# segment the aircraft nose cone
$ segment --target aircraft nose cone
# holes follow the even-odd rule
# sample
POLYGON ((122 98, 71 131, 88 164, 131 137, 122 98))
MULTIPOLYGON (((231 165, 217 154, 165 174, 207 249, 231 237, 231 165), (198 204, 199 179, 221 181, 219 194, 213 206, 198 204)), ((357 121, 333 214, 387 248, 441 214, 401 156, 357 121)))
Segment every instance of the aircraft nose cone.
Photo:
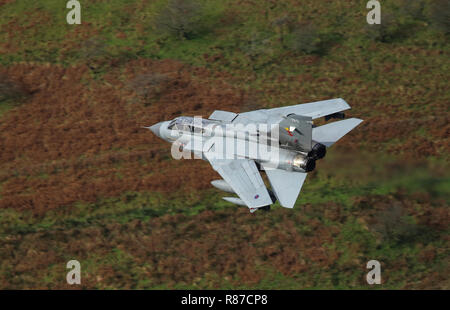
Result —
POLYGON ((149 128, 153 133, 159 137, 161 136, 160 134, 161 122, 160 122, 158 123, 157 123, 153 125, 149 128))

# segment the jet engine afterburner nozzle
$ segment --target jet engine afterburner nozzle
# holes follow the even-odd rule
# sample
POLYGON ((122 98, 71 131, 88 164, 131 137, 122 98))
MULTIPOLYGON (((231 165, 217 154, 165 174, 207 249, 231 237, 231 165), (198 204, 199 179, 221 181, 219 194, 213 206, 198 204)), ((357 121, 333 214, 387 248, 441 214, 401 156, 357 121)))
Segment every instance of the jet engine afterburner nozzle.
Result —
POLYGON ((302 155, 298 155, 294 157, 293 164, 294 170, 295 168, 303 170, 305 172, 309 172, 314 170, 315 168, 316 163, 314 158, 306 157, 302 155))
MULTIPOLYGON (((322 144, 317 142, 313 146, 310 152, 308 152, 308 156, 317 160, 318 159, 322 159, 326 154, 326 146, 322 144)), ((314 141, 312 142, 314 143, 314 141)))

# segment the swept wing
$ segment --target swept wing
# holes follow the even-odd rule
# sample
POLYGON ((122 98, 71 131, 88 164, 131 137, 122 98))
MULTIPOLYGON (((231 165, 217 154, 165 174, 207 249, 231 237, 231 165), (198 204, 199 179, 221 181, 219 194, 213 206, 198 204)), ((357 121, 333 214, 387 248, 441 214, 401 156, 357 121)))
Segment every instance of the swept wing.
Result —
POLYGON ((350 109, 350 107, 344 99, 340 98, 332 99, 290 106, 268 109, 264 109, 241 113, 233 118, 233 123, 241 123, 246 124, 252 122, 265 122, 274 123, 282 117, 293 113, 298 115, 309 116, 313 119, 322 117, 339 112, 350 109))
POLYGON ((231 187, 243 202, 250 208, 256 208, 271 205, 273 202, 262 179, 254 161, 246 159, 209 159, 212 166, 231 187))

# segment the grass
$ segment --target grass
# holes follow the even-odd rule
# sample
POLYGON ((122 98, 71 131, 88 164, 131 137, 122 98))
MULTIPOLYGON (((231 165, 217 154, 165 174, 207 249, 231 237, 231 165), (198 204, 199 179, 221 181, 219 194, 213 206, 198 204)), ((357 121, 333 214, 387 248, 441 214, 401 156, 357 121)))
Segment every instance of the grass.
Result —
POLYGON ((0 102, 0 117, 8 111, 12 109, 15 105, 15 104, 10 101, 2 101, 4 102, 0 102))
MULTIPOLYGON (((119 197, 104 198, 95 203, 87 204, 82 202, 76 203, 73 207, 59 210, 49 211, 42 216, 35 216, 32 211, 20 212, 10 209, 0 210, 1 218, 0 225, 2 234, 19 234, 42 231, 87 227, 94 225, 103 225, 114 222, 122 224, 135 220, 145 221, 166 215, 180 215, 193 216, 205 211, 214 211, 230 209, 235 209, 236 207, 222 200, 223 194, 216 190, 212 189, 190 196, 186 193, 179 193, 169 196, 163 193, 151 192, 132 192, 124 193, 119 197)), ((342 176, 339 171, 335 172, 325 169, 318 170, 317 175, 305 182, 296 208, 292 212, 302 212, 302 205, 318 205, 333 202, 349 210, 355 209, 354 199, 358 197, 371 196, 384 196, 395 193, 401 190, 407 193, 429 193, 436 199, 448 199, 450 178, 446 177, 438 177, 425 168, 416 167, 409 171, 408 175, 401 173, 390 175, 388 180, 382 180, 381 176, 370 176, 363 178, 357 175, 342 176)), ((329 153, 331 165, 340 160, 329 153)), ((384 165, 381 161, 378 168, 372 167, 372 169, 379 169, 384 165)), ((276 203, 274 212, 281 207, 276 203)))

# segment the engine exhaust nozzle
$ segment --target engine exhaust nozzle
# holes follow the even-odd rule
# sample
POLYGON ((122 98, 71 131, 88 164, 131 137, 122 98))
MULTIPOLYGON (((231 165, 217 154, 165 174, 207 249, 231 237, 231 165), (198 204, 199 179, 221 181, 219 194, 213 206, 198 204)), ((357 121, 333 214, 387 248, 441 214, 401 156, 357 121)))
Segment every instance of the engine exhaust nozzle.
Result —
POLYGON ((321 159, 325 157, 326 153, 326 146, 320 143, 315 143, 312 148, 310 152, 308 152, 308 156, 317 160, 317 159, 321 159))
POLYGON ((293 165, 294 169, 299 170, 299 169, 305 172, 309 172, 314 170, 316 165, 315 160, 315 159, 310 157, 306 157, 302 155, 298 155, 294 157, 293 165))

